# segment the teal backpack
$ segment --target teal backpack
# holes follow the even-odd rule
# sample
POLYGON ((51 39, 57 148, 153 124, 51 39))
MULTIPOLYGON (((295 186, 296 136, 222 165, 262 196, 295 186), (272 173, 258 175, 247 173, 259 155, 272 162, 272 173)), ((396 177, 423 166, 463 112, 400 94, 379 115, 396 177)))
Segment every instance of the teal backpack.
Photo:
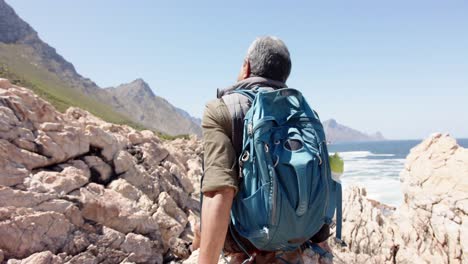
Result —
MULTIPOLYGON (((341 184, 332 179, 328 158, 327 144, 323 128, 318 116, 310 107, 300 92, 294 89, 286 88, 275 90, 268 88, 255 88, 251 90, 235 90, 234 93, 242 94, 251 100, 252 104, 245 116, 242 150, 239 160, 241 175, 239 190, 233 202, 231 213, 231 226, 237 233, 251 242, 257 249, 265 251, 294 250, 308 242, 325 224, 333 225, 333 219, 336 209, 336 240, 342 244, 341 235, 341 205, 342 195, 341 184)), ((241 248, 243 247, 233 235, 241 248)))

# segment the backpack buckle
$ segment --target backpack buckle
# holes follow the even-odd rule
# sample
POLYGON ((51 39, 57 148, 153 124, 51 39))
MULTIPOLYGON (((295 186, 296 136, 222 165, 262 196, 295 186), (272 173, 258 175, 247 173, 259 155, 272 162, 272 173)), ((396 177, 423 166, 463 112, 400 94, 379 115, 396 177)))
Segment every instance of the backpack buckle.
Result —
POLYGON ((342 247, 347 247, 346 241, 345 243, 342 239, 338 238, 335 238, 335 240, 336 244, 337 244, 342 247))
POLYGON ((249 152, 247 151, 245 151, 242 156, 241 159, 242 162, 245 162, 249 160, 250 156, 249 152))
POLYGON ((280 160, 279 155, 276 155, 276 159, 273 165, 273 167, 277 167, 277 166, 279 163, 279 158, 280 160))
POLYGON ((248 124, 247 132, 249 136, 252 136, 253 134, 253 124, 251 123, 248 124))

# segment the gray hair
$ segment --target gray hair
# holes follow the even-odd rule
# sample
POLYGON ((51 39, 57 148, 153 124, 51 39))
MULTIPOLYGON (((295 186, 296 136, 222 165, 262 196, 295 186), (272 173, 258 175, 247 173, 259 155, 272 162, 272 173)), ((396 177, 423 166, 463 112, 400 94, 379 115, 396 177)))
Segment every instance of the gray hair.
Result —
POLYGON ((283 82, 286 82, 291 70, 291 63, 289 51, 284 42, 278 38, 273 36, 264 36, 256 39, 250 46, 248 50, 246 59, 249 61, 251 74, 255 76, 263 77, 283 82))

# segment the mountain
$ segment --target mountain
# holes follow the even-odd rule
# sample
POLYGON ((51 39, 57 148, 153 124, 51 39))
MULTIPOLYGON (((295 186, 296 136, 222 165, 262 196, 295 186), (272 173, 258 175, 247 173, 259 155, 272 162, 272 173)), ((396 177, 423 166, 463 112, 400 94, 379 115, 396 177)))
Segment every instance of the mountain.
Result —
POLYGON ((194 117, 192 116, 186 111, 182 109, 178 108, 176 108, 177 112, 181 114, 183 116, 191 120, 199 126, 201 126, 202 120, 201 118, 194 117))
MULTIPOLYGON (((3 43, 1 52, 10 51, 14 55, 21 53, 19 57, 23 58, 30 59, 29 64, 36 67, 41 67, 48 71, 74 88, 90 93, 95 93, 99 87, 93 82, 77 73, 73 65, 56 52, 56 50, 40 39, 37 32, 27 23, 20 18, 15 12, 4 0, 0 0, 0 42, 3 43)), ((16 68, 21 65, 12 65, 12 68, 16 68)), ((4 56, 2 59, 7 60, 4 56)))
POLYGON ((134 117, 134 121, 139 123, 146 127, 159 130, 161 132, 173 135, 181 134, 182 131, 187 134, 195 134, 201 137, 201 128, 199 124, 195 122, 193 117, 188 114, 184 114, 181 110, 175 107, 163 98, 155 95, 147 83, 141 79, 137 79, 132 82, 126 84, 122 84, 114 88, 107 88, 104 90, 110 94, 112 99, 109 103, 119 112, 126 115, 134 117))
POLYGON ((368 134, 364 133, 352 128, 350 128, 341 124, 337 123, 337 121, 333 119, 329 119, 322 123, 326 134, 327 140, 333 143, 338 142, 342 142, 365 141, 378 141, 385 140, 384 136, 379 132, 372 134, 368 134))
POLYGON ((80 107, 109 122, 128 125, 138 128, 148 128, 172 135, 189 134, 201 135, 201 128, 192 116, 182 114, 179 109, 173 106, 162 98, 154 95, 148 86, 137 84, 144 82, 140 79, 136 84, 125 87, 120 86, 114 90, 102 89, 91 80, 80 75, 71 63, 66 60, 53 48, 39 38, 38 34, 29 24, 22 20, 4 0, 0 0, 0 77, 10 79, 14 83, 29 87, 37 94, 50 102, 59 110, 63 112, 70 106, 80 107), (139 105, 138 100, 142 99, 138 94, 150 96, 143 100, 144 105, 139 105), (128 94, 129 98, 123 96, 128 94))

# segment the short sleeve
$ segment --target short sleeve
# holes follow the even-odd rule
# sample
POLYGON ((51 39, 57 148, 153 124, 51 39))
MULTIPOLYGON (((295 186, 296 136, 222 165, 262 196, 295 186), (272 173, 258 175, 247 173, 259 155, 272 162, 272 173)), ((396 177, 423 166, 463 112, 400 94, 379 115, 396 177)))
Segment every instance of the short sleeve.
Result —
POLYGON ((237 159, 235 151, 229 136, 232 128, 229 111, 224 103, 220 99, 216 99, 207 104, 203 116, 202 123, 204 146, 204 175, 202 181, 201 192, 215 191, 227 187, 232 187, 237 193, 238 187, 238 171, 236 159, 237 159))

